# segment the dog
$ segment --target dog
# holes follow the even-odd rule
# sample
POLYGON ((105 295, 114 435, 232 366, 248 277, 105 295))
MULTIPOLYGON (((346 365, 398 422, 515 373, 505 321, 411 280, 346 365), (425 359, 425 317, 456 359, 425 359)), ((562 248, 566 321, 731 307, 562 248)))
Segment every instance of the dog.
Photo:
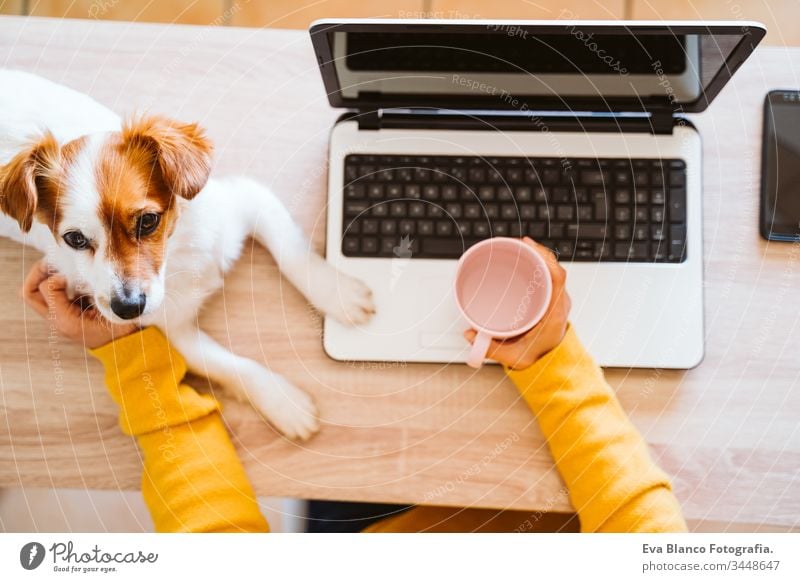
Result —
POLYGON ((269 189, 248 178, 211 179, 212 144, 197 123, 181 123, 159 116, 135 117, 126 121, 85 94, 22 71, 0 69, 0 234, 43 252, 48 265, 66 277, 70 298, 88 297, 99 313, 111 322, 158 326, 184 357, 190 370, 210 378, 241 400, 247 401, 289 439, 307 439, 318 430, 317 410, 308 394, 260 363, 231 353, 197 327, 197 315, 204 301, 221 287, 224 275, 240 256, 245 241, 252 236, 270 251, 284 276, 320 311, 348 324, 363 324, 375 313, 371 291, 361 282, 337 271, 311 249, 308 241, 283 204, 269 189))

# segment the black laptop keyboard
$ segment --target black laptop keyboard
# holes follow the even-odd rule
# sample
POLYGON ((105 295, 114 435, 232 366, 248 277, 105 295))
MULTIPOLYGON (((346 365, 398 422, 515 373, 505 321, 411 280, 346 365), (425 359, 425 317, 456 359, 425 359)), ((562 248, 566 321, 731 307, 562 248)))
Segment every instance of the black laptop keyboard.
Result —
POLYGON ((470 245, 493 236, 530 237, 555 251, 561 261, 642 262, 679 263, 686 259, 686 166, 680 159, 606 159, 586 158, 460 157, 348 155, 345 160, 343 255, 353 257, 458 258, 470 245))

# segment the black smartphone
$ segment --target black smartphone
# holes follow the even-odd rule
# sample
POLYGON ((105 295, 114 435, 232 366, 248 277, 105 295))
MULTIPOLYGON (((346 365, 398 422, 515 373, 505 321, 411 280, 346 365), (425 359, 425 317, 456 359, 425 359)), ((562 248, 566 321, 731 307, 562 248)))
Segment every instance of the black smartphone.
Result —
POLYGON ((800 241, 800 91, 792 90, 775 90, 767 94, 764 106, 764 114, 761 183, 760 228, 761 236, 768 240, 787 241, 800 241))

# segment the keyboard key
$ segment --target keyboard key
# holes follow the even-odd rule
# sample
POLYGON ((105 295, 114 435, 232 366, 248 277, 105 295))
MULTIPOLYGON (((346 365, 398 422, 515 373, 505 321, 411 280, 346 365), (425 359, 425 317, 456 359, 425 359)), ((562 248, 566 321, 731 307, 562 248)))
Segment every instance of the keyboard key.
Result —
POLYGON ((616 204, 627 204, 632 201, 631 192, 629 189, 617 189, 614 193, 614 200, 616 204))
POLYGON ((579 187, 574 189, 574 197, 578 204, 586 204, 591 201, 588 188, 579 187))
POLYGON ((426 168, 416 168, 414 171, 414 178, 416 182, 422 183, 427 182, 431 180, 431 171, 426 168))
POLYGON ((484 221, 483 221, 473 223, 473 235, 483 238, 487 238, 490 233, 489 223, 484 221))
POLYGON ((421 197, 421 189, 419 185, 415 184, 410 184, 405 187, 405 197, 409 198, 416 199, 421 197))
POLYGON ((595 220, 604 221, 607 219, 608 214, 607 203, 605 193, 601 190, 596 190, 592 192, 592 197, 594 204, 594 216, 595 220))
POLYGON ((488 202, 494 201, 496 198, 496 190, 494 186, 482 186, 478 188, 478 197, 481 201, 488 202))
POLYGON ((553 239, 560 239, 565 238, 565 225, 559 222, 551 222, 546 226, 548 226, 548 230, 547 237, 553 239))
POLYGON ((380 242, 380 254, 383 256, 393 256, 394 252, 394 248, 396 244, 396 240, 393 238, 382 238, 380 242))
POLYGON ((523 230, 525 231, 527 235, 535 240, 540 240, 544 238, 546 234, 547 230, 547 225, 542 222, 528 222, 523 230))
POLYGON ((660 225, 652 225, 651 230, 651 240, 657 242, 661 242, 667 240, 667 230, 664 226, 660 225))
POLYGON ((482 215, 481 205, 473 203, 471 204, 466 204, 464 207, 464 215, 466 218, 475 219, 480 218, 482 215))
POLYGON ((503 219, 512 220, 517 218, 518 214, 516 205, 512 204, 501 204, 501 216, 503 219))
POLYGON ((674 171, 674 170, 669 173, 669 185, 672 187, 684 187, 686 184, 686 177, 685 172, 681 171, 674 171))
POLYGON ((668 255, 670 260, 674 260, 678 262, 682 262, 685 260, 686 252, 685 246, 686 242, 686 229, 685 225, 673 225, 670 229, 670 236, 669 240, 670 244, 668 255))
POLYGON ((426 184, 422 189, 422 199, 430 201, 438 200, 439 196, 439 186, 432 184, 426 184))
POLYGON ((427 236, 435 234, 434 224, 432 220, 422 220, 417 223, 417 233, 420 235, 427 236))
POLYGON ((361 239, 361 251, 367 254, 378 254, 379 244, 378 239, 373 237, 367 237, 361 239))
POLYGON ((361 223, 357 220, 353 220, 346 226, 344 234, 349 235, 353 235, 361 233, 361 223))
POLYGON ((457 203, 449 203, 445 205, 445 210, 447 214, 453 218, 460 218, 462 214, 462 205, 457 203))
POLYGON ((584 170, 580 172, 580 179, 581 183, 587 186, 598 186, 606 184, 609 180, 609 173, 597 170, 584 170))
POLYGON ((364 219, 361 223, 360 233, 365 234, 377 234, 379 230, 379 221, 375 219, 364 219))
POLYGON ((569 258, 573 255, 574 251, 574 245, 572 241, 561 241, 556 244, 556 252, 557 250, 559 260, 563 260, 569 258))
POLYGON ((543 183, 547 185, 555 185, 561 183, 561 173, 559 170, 550 168, 552 169, 545 169, 543 175, 543 183))
POLYGON ((616 259, 637 260, 643 260, 648 258, 648 243, 640 242, 635 242, 633 243, 616 243, 614 254, 616 259))
POLYGON ((349 201, 344 203, 344 214, 347 216, 356 216, 361 214, 365 212, 369 209, 369 203, 360 201, 349 201))
POLYGON ((671 189, 670 191, 669 214, 670 222, 684 222, 686 219, 686 194, 684 190, 676 189, 671 189))
POLYGON ((620 170, 614 172, 613 176, 614 178, 614 182, 620 185, 629 185, 632 181, 630 172, 625 171, 618 171, 620 170))
POLYGON ((465 247, 461 239, 449 238, 427 238, 422 241, 421 248, 422 253, 431 256, 436 256, 448 258, 457 258, 463 253, 465 247))
POLYGON ((660 223, 664 221, 664 211, 663 207, 652 207, 651 210, 651 215, 650 217, 652 222, 660 223))
POLYGON ((344 192, 344 198, 347 200, 354 200, 363 199, 365 195, 365 189, 364 184, 352 184, 345 187, 344 192))
POLYGON ((599 224, 581 223, 579 224, 568 224, 566 230, 566 236, 571 239, 579 239, 583 240, 592 239, 604 239, 607 235, 607 228, 605 224, 599 224))
POLYGON ((400 201, 390 202, 389 207, 390 215, 394 217, 405 217, 407 210, 407 203, 400 201))
POLYGON ((387 184, 385 187, 386 198, 391 199, 402 198, 404 190, 402 185, 396 183, 394 184, 387 184))
POLYGON ((572 195, 569 189, 565 187, 554 187, 552 190, 552 194, 551 201, 557 203, 568 203, 572 202, 572 195))
POLYGON ((398 231, 400 235, 405 236, 411 235, 415 234, 416 230, 416 221, 408 219, 404 219, 399 221, 398 226, 398 231))
POLYGON ((358 252, 360 249, 360 242, 358 238, 349 236, 343 239, 342 249, 344 254, 347 255, 358 252))
POLYGON ((451 185, 446 185, 441 188, 441 195, 442 199, 447 201, 454 200, 458 199, 458 187, 451 185))
POLYGON ((443 237, 453 234, 454 228, 454 223, 450 220, 441 220, 436 222, 436 234, 443 237))
POLYGON ((603 260, 607 259, 611 257, 611 244, 608 242, 596 242, 593 251, 592 258, 596 260, 603 260))
POLYGON ((468 174, 469 181, 472 183, 482 183, 486 181, 486 171, 482 168, 476 168, 474 167, 469 169, 468 174))
POLYGON ((494 236, 509 236, 509 225, 507 222, 495 221, 491 225, 492 231, 494 236))
POLYGON ((408 215, 414 218, 420 218, 425 216, 425 213, 427 204, 423 202, 411 202, 408 206, 408 215))
POLYGON ((518 203, 529 202, 533 199, 532 195, 532 191, 530 187, 524 186, 514 188, 514 198, 518 203))

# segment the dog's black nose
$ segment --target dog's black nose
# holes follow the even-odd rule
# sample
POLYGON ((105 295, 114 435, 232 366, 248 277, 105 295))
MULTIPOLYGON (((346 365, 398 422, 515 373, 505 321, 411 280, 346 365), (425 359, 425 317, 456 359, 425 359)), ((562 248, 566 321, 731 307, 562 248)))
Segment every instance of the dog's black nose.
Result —
POLYGON ((110 302, 110 307, 114 314, 123 319, 127 320, 135 318, 141 315, 144 310, 146 303, 146 295, 142 293, 135 295, 125 295, 113 297, 110 302))

